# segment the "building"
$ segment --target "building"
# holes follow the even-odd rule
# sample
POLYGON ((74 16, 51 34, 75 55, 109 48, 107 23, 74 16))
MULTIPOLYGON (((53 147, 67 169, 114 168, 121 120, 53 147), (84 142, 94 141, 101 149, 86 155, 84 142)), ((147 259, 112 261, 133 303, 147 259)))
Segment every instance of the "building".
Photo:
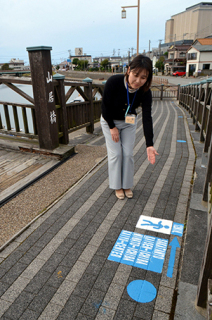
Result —
POLYGON ((12 59, 11 59, 9 63, 9 68, 16 70, 23 70, 24 68, 24 60, 14 59, 16 58, 12 59))
POLYGON ((11 58, 10 62, 0 63, 0 69, 1 69, 3 65, 7 63, 8 64, 10 69, 19 70, 23 70, 28 68, 24 67, 24 60, 14 59, 16 58, 12 59, 11 58))
POLYGON ((190 45, 188 44, 183 44, 183 43, 179 45, 174 44, 169 47, 168 52, 168 57, 165 61, 164 66, 164 70, 165 74, 171 74, 174 72, 178 70, 181 71, 185 71, 186 69, 186 55, 187 51, 190 47, 190 45))
POLYGON ((187 51, 187 56, 186 75, 189 76, 210 75, 212 75, 212 38, 206 38, 202 39, 196 39, 192 45, 187 51))
POLYGON ((173 15, 170 19, 166 21, 165 36, 165 43, 173 42, 178 40, 191 39, 195 40, 197 38, 203 38, 209 36, 212 32, 212 2, 202 2, 187 8, 184 12, 173 15))
POLYGON ((71 59, 73 62, 73 58, 74 60, 75 58, 81 60, 87 60, 89 65, 90 64, 92 63, 92 56, 91 55, 83 54, 85 55, 80 55, 70 56, 69 59, 71 59))

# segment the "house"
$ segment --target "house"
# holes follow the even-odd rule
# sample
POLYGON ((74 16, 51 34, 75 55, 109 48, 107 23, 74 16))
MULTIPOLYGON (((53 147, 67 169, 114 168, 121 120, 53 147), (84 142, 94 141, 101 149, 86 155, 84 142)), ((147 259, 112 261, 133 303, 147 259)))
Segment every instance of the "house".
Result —
POLYGON ((11 59, 9 63, 9 68, 16 70, 23 70, 24 68, 24 60, 14 59, 16 58, 12 59, 11 59))
POLYGON ((168 57, 165 61, 164 66, 164 70, 165 74, 171 74, 176 71, 178 70, 181 71, 185 71, 186 69, 186 53, 190 46, 189 44, 183 44, 175 45, 177 44, 173 44, 169 47, 168 52, 168 57))
POLYGON ((204 38, 196 39, 192 45, 187 51, 187 56, 186 75, 189 76, 208 75, 212 75, 212 38, 210 37, 206 37, 208 38, 204 38))
POLYGON ((24 60, 14 59, 16 58, 12 59, 11 58, 10 62, 0 63, 0 69, 1 69, 3 65, 7 63, 8 64, 10 69, 19 70, 23 70, 27 68, 25 67, 24 66, 24 60))
POLYGON ((75 58, 81 60, 87 60, 89 65, 90 63, 91 65, 92 59, 91 55, 83 54, 85 55, 80 55, 70 56, 69 59, 71 59, 73 62, 73 58, 74 60, 75 58))

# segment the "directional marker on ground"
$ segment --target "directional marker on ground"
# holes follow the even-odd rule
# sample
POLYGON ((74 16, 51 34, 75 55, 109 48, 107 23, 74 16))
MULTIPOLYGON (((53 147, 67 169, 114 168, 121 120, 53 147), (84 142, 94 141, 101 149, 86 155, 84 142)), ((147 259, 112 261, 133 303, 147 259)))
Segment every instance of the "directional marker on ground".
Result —
POLYGON ((177 140, 177 142, 182 143, 186 143, 186 141, 184 140, 177 140))
POLYGON ((160 273, 162 272, 165 256, 168 244, 168 240, 146 235, 131 232, 123 230, 119 236, 108 258, 110 260, 129 265, 155 272, 160 273))
POLYGON ((168 277, 172 278, 173 274, 173 272, 175 260, 176 251, 177 247, 180 248, 180 245, 176 236, 170 243, 169 245, 171 246, 171 250, 169 262, 168 267, 167 273, 167 277, 168 277))
POLYGON ((173 221, 170 220, 160 219, 152 217, 141 215, 137 223, 136 228, 138 228, 152 231, 162 233, 169 234, 171 233, 173 221))
POLYGON ((131 298, 136 301, 141 303, 145 303, 150 302, 155 299, 157 292, 156 288, 149 282, 145 280, 134 280, 128 285, 127 290, 128 293, 131 298))
POLYGON ((179 223, 174 222, 172 228, 171 234, 176 235, 182 237, 184 229, 184 225, 179 223))

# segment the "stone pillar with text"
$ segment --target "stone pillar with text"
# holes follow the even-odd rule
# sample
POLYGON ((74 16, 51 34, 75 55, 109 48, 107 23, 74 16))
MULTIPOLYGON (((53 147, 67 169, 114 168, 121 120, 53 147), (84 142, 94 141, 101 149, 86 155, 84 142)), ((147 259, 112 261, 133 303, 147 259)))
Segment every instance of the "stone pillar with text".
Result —
POLYGON ((30 47, 26 48, 28 52, 29 56, 31 75, 33 90, 35 105, 35 111, 37 128, 38 132, 39 144, 40 148, 50 150, 56 149, 59 145, 58 129, 56 112, 53 83, 52 70, 51 58, 50 53, 51 47, 39 46, 41 47, 30 47))

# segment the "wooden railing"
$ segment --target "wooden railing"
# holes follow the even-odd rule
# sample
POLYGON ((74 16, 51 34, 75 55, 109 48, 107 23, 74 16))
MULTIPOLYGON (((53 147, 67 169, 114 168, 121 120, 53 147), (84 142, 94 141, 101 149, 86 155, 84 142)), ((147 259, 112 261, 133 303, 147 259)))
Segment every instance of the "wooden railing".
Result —
MULTIPOLYGON (((53 77, 53 81, 55 102, 59 142, 63 143, 64 134, 63 129, 64 125, 63 121, 64 121, 62 104, 64 104, 66 109, 67 127, 68 133, 70 133, 81 128, 86 127, 87 132, 93 132, 95 122, 99 121, 101 114, 101 100, 104 89, 104 84, 95 84, 91 82, 87 82, 75 80, 69 81, 64 79, 62 87, 59 80, 53 77), (79 94, 81 101, 67 102, 75 91, 79 94), (65 94, 64 87, 67 87, 67 93, 65 94), (64 101, 61 103, 64 98, 64 101)), ((25 103, 16 103, 9 101, 0 101, 0 105, 3 105, 3 114, 0 114, 0 133, 4 134, 39 140, 38 133, 34 99, 18 87, 16 85, 32 85, 32 78, 0 77, 0 85, 3 84, 30 102, 29 104, 25 103)), ((179 90, 179 86, 167 86, 163 85, 154 85, 151 87, 153 99, 178 99, 179 90)))
POLYGON ((101 101, 104 89, 104 85, 96 84, 91 84, 89 87, 89 83, 82 82, 64 81, 64 86, 70 86, 70 88, 65 96, 66 100, 67 117, 68 121, 68 131, 69 133, 84 127, 88 127, 95 122, 100 121, 101 111, 101 101), (78 92, 81 99, 84 99, 84 101, 78 102, 67 103, 68 100, 75 90, 78 92), (99 93, 100 97, 96 97, 97 93, 99 93))
POLYGON ((208 154, 208 162, 206 172, 206 176, 203 191, 203 200, 208 202, 208 229, 205 247, 204 258, 203 258, 198 287, 197 296, 197 305, 205 308, 207 305, 208 279, 212 279, 212 253, 211 255, 212 247, 212 211, 211 207, 212 199, 212 78, 199 82, 183 86, 180 87, 180 94, 179 101, 180 105, 184 107, 190 114, 193 120, 195 126, 195 130, 200 131, 200 141, 204 143, 204 152, 208 154))
POLYGON ((168 99, 174 99, 178 100, 179 94, 179 90, 180 86, 178 85, 166 85, 162 84, 160 85, 152 85, 151 87, 152 95, 153 99, 161 99, 159 100, 168 99))
POLYGON ((204 152, 208 152, 209 147, 211 140, 212 127, 211 120, 212 122, 211 104, 212 82, 212 78, 203 81, 183 86, 180 87, 180 95, 179 102, 182 106, 188 110, 192 118, 195 125, 195 130, 200 130, 200 141, 204 142, 204 152))
MULTIPOLYGON (((36 121, 35 108, 34 99, 16 86, 15 84, 32 85, 32 79, 11 77, 0 77, 0 86, 2 83, 30 102, 30 104, 24 103, 17 103, 6 101, 0 101, 0 103, 3 107, 3 114, 0 114, 0 133, 10 135, 34 139, 38 139, 38 135, 36 121), (29 125, 29 120, 33 125, 34 126, 29 125), (31 112, 31 115, 27 110, 28 108, 31 112), (21 129, 21 123, 23 127, 21 129)), ((81 128, 93 126, 94 122, 96 122, 100 119, 101 111, 101 98, 103 93, 104 85, 88 83, 80 81, 64 81, 64 86, 69 87, 68 91, 65 96, 65 100, 67 113, 68 133, 72 132, 81 128), (78 102, 67 102, 71 96, 76 91, 77 91, 82 101, 78 102), (95 95, 99 94, 98 100, 95 95), (93 109, 91 111, 91 104, 93 109)), ((58 121, 58 131, 59 139, 64 135, 61 129, 63 125, 61 114, 61 107, 59 100, 58 84, 57 80, 53 80, 54 90, 54 94, 56 101, 56 114, 58 121)))
MULTIPOLYGON (((101 111, 101 100, 104 88, 104 84, 92 84, 92 81, 89 77, 81 81, 70 81, 66 80, 64 75, 57 74, 52 77, 52 68, 50 52, 53 48, 44 46, 40 47, 28 47, 31 75, 31 79, 10 77, 0 77, 0 85, 4 84, 11 89, 30 102, 30 104, 16 103, 9 101, 0 101, 3 106, 3 114, 0 114, 0 133, 10 135, 38 139, 40 148, 50 150, 56 149, 61 144, 69 144, 69 139, 68 134, 75 130, 85 127, 88 133, 93 133, 94 129, 94 123, 100 119, 101 111), (19 84, 32 85, 34 99, 31 97, 14 84, 19 84), (74 91, 77 91, 83 101, 77 102, 68 102, 74 91), (29 130, 29 112, 26 110, 31 110, 31 120, 33 129, 29 130), (20 125, 20 108, 22 112, 22 116, 23 130, 20 125), (98 100, 95 99, 97 92, 100 96, 98 100), (14 129, 10 124, 14 122, 14 129), (69 87, 66 93, 65 87, 69 87), (3 117, 6 121, 3 125, 3 117)), ((178 86, 170 86, 162 84, 161 85, 152 87, 153 99, 177 99, 179 90, 178 86)))
POLYGON ((31 85, 31 79, 20 78, 12 77, 0 77, 0 85, 4 84, 11 89, 30 102, 30 104, 22 103, 17 103, 6 101, 0 101, 0 105, 3 105, 3 110, 4 114, 0 114, 0 133, 29 138, 33 138, 38 139, 37 132, 34 99, 27 94, 15 85, 13 84, 18 84, 31 85), (33 127, 31 134, 29 131, 29 114, 26 110, 30 110, 33 127), (3 116, 5 119, 6 127, 3 123, 3 116), (23 130, 21 127, 21 123, 23 123, 23 130), (14 128, 12 128, 12 123, 14 123, 14 128))

